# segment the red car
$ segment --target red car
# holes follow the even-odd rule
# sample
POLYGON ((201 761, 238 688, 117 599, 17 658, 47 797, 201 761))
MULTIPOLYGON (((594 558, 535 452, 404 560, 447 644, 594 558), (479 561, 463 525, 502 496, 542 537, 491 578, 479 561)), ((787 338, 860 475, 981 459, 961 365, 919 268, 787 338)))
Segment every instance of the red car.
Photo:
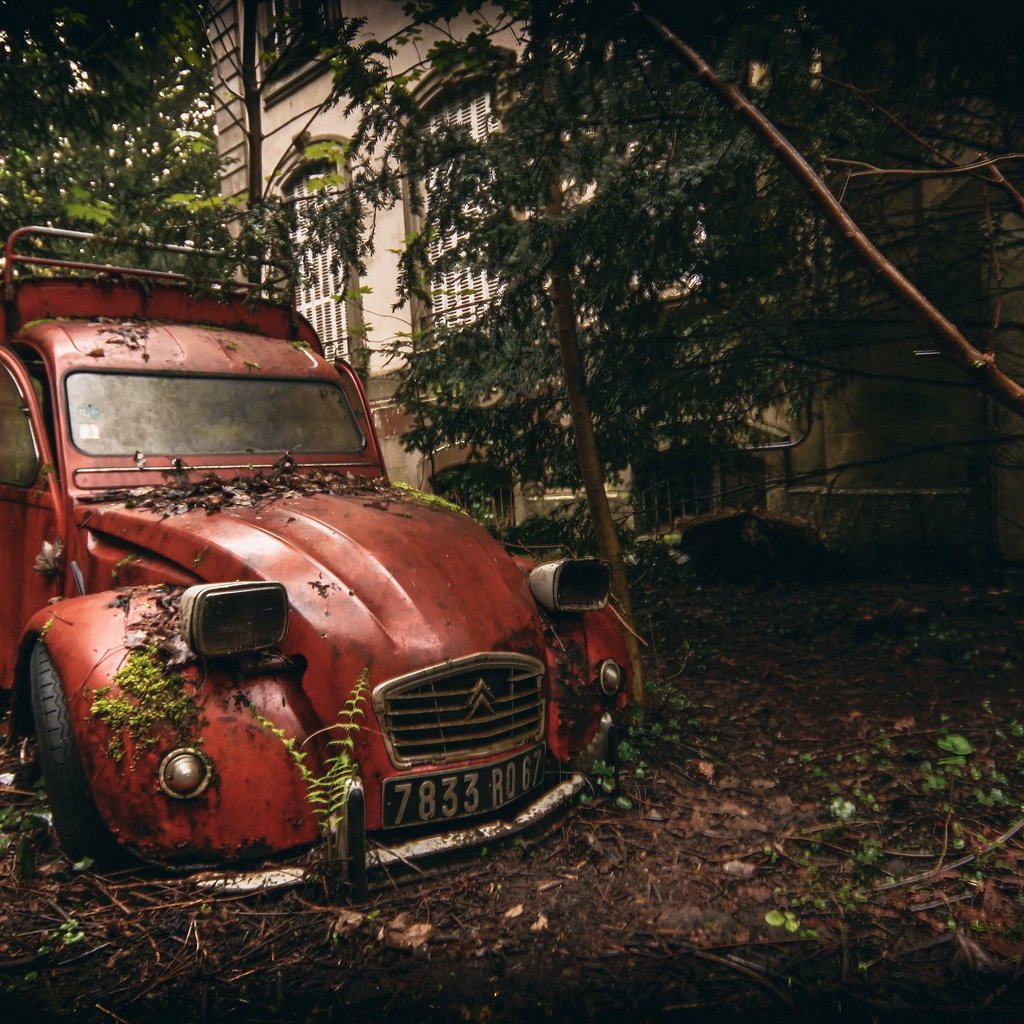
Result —
POLYGON ((535 566, 511 555, 470 517, 423 494, 389 484, 361 382, 345 363, 326 363, 313 328, 293 311, 223 289, 201 296, 176 275, 45 258, 24 242, 74 233, 21 228, 7 242, 4 276, 5 323, 0 336, 0 518, 14 577, 0 592, 0 707, 10 701, 10 737, 34 734, 59 841, 68 857, 106 857, 119 848, 162 864, 225 865, 299 848, 333 835, 354 879, 371 867, 481 842, 528 825, 565 803, 583 783, 579 772, 607 754, 611 711, 623 706, 628 684, 621 625, 607 606, 608 568, 592 558, 535 566))

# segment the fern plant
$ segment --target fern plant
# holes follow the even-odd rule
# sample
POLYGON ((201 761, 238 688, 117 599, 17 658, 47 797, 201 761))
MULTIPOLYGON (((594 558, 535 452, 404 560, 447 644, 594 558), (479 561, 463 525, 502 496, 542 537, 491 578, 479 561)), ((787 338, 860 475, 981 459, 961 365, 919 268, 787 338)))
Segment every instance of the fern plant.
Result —
POLYGON ((307 786, 307 797, 319 822, 326 864, 329 869, 337 866, 347 854, 344 844, 344 822, 347 805, 353 782, 358 778, 358 764, 355 758, 355 741, 364 712, 364 704, 369 688, 368 670, 363 669, 350 696, 338 713, 337 721, 328 727, 334 734, 327 744, 330 752, 326 759, 323 774, 313 774, 304 764, 300 764, 300 771, 307 786))
MULTIPOLYGON (((321 731, 335 733, 328 742, 329 754, 325 759, 322 773, 315 772, 306 763, 308 752, 301 749, 297 741, 252 708, 252 712, 261 726, 281 741, 300 774, 306 789, 306 796, 318 823, 327 871, 332 873, 346 856, 344 824, 347 806, 353 783, 358 777, 359 766, 355 756, 355 742, 365 710, 364 706, 369 689, 369 672, 363 669, 348 699, 339 711, 336 721, 321 731)), ((305 742, 319 734, 313 732, 305 742)))

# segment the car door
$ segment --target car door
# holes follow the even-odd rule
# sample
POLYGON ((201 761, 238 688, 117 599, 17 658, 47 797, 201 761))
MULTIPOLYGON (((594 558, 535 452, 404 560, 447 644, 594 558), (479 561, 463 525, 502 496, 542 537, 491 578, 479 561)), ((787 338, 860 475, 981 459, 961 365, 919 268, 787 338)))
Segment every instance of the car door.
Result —
POLYGON ((0 690, 12 686, 16 646, 27 619, 60 592, 63 573, 63 539, 59 527, 59 503, 40 405, 31 380, 13 353, 0 348, 0 540, 5 579, 0 588, 0 690))

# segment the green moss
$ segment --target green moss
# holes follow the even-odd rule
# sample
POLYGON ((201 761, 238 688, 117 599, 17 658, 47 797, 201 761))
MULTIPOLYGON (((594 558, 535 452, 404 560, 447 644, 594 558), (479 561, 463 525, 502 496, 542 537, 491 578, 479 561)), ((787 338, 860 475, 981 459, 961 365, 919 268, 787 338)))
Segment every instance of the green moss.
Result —
POLYGON ((130 652, 123 665, 114 676, 111 685, 95 690, 91 713, 104 721, 113 734, 108 747, 109 755, 119 762, 125 755, 125 736, 130 736, 138 747, 151 747, 158 741, 159 733, 168 728, 176 732, 183 742, 194 743, 191 733, 197 713, 192 697, 184 690, 184 677, 179 673, 169 672, 159 651, 155 647, 130 652), (116 687, 117 696, 110 695, 116 687))
POLYGON ((391 482, 394 488, 401 491, 411 498, 424 504, 442 508, 465 515, 469 515, 457 505, 437 495, 426 493, 404 482, 391 482))
POLYGON ((141 557, 139 554, 129 554, 124 557, 115 564, 111 570, 111 578, 115 585, 118 581, 123 570, 135 562, 139 561, 141 557))

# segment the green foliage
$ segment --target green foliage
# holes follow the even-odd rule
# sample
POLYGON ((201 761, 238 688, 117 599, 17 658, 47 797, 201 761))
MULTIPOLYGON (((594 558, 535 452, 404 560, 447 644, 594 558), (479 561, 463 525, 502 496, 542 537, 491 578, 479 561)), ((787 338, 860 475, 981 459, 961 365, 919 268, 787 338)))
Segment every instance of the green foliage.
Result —
POLYGON ((339 712, 337 721, 330 727, 335 733, 328 742, 331 753, 325 760, 323 773, 317 776, 303 770, 303 777, 307 786, 307 797, 320 823, 328 865, 337 864, 342 853, 339 832, 353 782, 358 778, 359 765, 354 758, 356 737, 360 728, 360 720, 365 714, 364 705, 369 689, 369 673, 364 670, 350 696, 339 712))
MULTIPOLYGON (((366 116, 350 150, 362 210, 395 203, 403 173, 428 184, 405 195, 420 223, 404 247, 399 300, 431 303, 443 272, 485 271, 497 287, 489 308, 474 323, 423 330, 394 344, 406 361, 397 394, 415 416, 406 442, 430 453, 447 445, 475 445, 515 478, 572 486, 579 481, 548 293, 552 260, 569 267, 599 448, 609 475, 627 464, 651 474, 665 457, 680 463, 763 439, 755 424, 762 409, 781 403, 794 412, 858 372, 877 379, 921 376, 865 364, 864 345, 881 331, 911 352, 922 334, 851 259, 788 175, 681 66, 625 3, 570 0, 557 5, 501 4, 486 17, 475 5, 417 2, 406 9, 426 23, 472 8, 473 28, 462 42, 449 36, 427 53, 426 64, 471 91, 492 88, 502 127, 475 141, 461 125, 429 126, 411 95, 423 69, 388 78, 387 47, 348 52, 337 64, 336 95, 366 103, 366 116), (527 45, 514 61, 494 41, 509 22, 527 45), (564 209, 549 206, 552 179, 565 189, 564 209), (437 239, 457 239, 439 254, 430 247, 437 239)), ((856 9, 760 3, 702 8, 652 5, 680 34, 698 43, 719 74, 742 84, 835 188, 875 241, 967 331, 982 331, 987 268, 1017 256, 1024 239, 1010 216, 1014 196, 985 171, 950 174, 952 202, 920 203, 915 172, 931 175, 961 151, 996 156, 1022 148, 1015 104, 1021 67, 1007 34, 985 32, 976 52, 964 47, 959 27, 942 18, 876 17, 856 9), (894 166, 911 174, 881 175, 870 168, 894 166), (994 215, 981 217, 977 188, 994 215)), ((974 386, 951 378, 933 386, 952 389, 974 386)))
POLYGON ((107 752, 118 762, 125 756, 125 738, 130 736, 137 747, 147 748, 157 744, 162 730, 171 729, 181 741, 192 742, 191 735, 197 712, 193 697, 184 689, 184 677, 179 673, 168 671, 164 658, 157 648, 129 651, 122 667, 114 674, 112 685, 95 689, 90 713, 102 720, 112 733, 107 752))
MULTIPOLYGON (((847 919, 861 919, 881 890, 933 884, 941 890, 937 906, 948 902, 950 884, 973 896, 989 874, 1013 863, 1001 864, 1003 845, 991 839, 1021 815, 1020 784, 1024 777, 1024 753, 1019 735, 1013 735, 1014 718, 996 719, 990 734, 968 736, 942 729, 928 739, 926 745, 949 754, 934 761, 922 756, 913 736, 902 733, 885 734, 830 759, 830 770, 800 758, 809 773, 805 794, 820 793, 833 823, 808 831, 797 847, 787 842, 785 854, 801 867, 802 884, 775 894, 786 899, 786 907, 771 912, 770 925, 793 931, 793 923, 831 908, 847 919), (827 886, 817 865, 823 854, 831 861, 838 859, 845 881, 827 886), (876 780, 880 790, 886 789, 884 801, 877 800, 866 787, 868 780, 876 780), (955 854, 957 859, 948 872, 938 868, 955 854), (918 822, 912 830, 906 822, 918 822)), ((773 864, 777 852, 766 848, 765 854, 773 864)), ((956 921, 949 915, 944 927, 956 928, 956 921)), ((920 891, 914 899, 925 903, 920 891)))
POLYGON ((334 733, 327 743, 330 752, 324 761, 323 771, 318 773, 306 764, 308 753, 300 748, 294 737, 289 736, 250 706, 250 710, 261 726, 281 741, 300 774, 306 789, 307 799, 319 824, 326 866, 329 871, 337 867, 344 855, 341 845, 344 817, 353 782, 359 778, 359 767, 355 757, 355 744, 365 711, 365 703, 369 690, 369 673, 365 669, 360 675, 349 697, 338 713, 337 720, 325 730, 334 733))
POLYGON ((47 955, 65 950, 68 948, 84 941, 86 937, 78 920, 74 918, 69 918, 48 934, 43 944, 38 947, 38 955, 47 955))
POLYGON ((494 535, 511 547, 536 551, 551 550, 573 555, 591 555, 597 553, 597 546, 588 507, 585 501, 574 500, 557 507, 550 515, 529 518, 512 526, 503 528, 493 528, 494 535))
POLYGON ((817 930, 803 925, 799 916, 790 909, 774 909, 765 913, 764 920, 770 927, 782 930, 800 939, 815 939, 819 938, 817 930))
POLYGON ((35 3, 6 2, 0 10, 0 81, 5 113, 0 126, 0 153, 6 154, 21 146, 50 145, 55 137, 74 134, 82 139, 96 140, 106 135, 112 122, 134 115, 153 84, 153 72, 174 55, 194 70, 204 67, 199 6, 189 0, 155 0, 148 2, 99 3, 94 0, 39 0, 35 3))
POLYGON ((47 224, 116 234, 132 227, 146 238, 163 237, 209 245, 224 237, 220 204, 208 210, 187 209, 176 201, 188 193, 213 203, 218 191, 218 159, 213 130, 213 108, 209 101, 210 71, 204 26, 194 5, 176 0, 162 0, 157 4, 122 4, 116 17, 94 5, 64 5, 55 12, 50 4, 7 5, 0 29, 10 48, 0 47, 0 96, 6 113, 0 131, 0 238, 22 224, 47 224))
POLYGON ((696 713, 697 705, 676 680, 655 676, 647 681, 645 707, 638 710, 630 726, 627 742, 620 742, 620 755, 625 764, 637 763, 642 776, 644 767, 640 758, 643 754, 656 752, 665 753, 681 747, 695 748, 702 757, 710 757, 704 745, 715 743, 717 737, 708 734, 704 724, 696 713))
POLYGON ((30 879, 35 873, 36 850, 48 834, 51 824, 51 817, 45 801, 45 794, 39 785, 29 799, 0 806, 0 857, 13 847, 14 853, 13 869, 19 880, 30 879))
POLYGON ((949 733, 936 739, 936 745, 941 749, 959 757, 965 757, 974 752, 974 747, 967 738, 959 734, 953 733, 949 733))

